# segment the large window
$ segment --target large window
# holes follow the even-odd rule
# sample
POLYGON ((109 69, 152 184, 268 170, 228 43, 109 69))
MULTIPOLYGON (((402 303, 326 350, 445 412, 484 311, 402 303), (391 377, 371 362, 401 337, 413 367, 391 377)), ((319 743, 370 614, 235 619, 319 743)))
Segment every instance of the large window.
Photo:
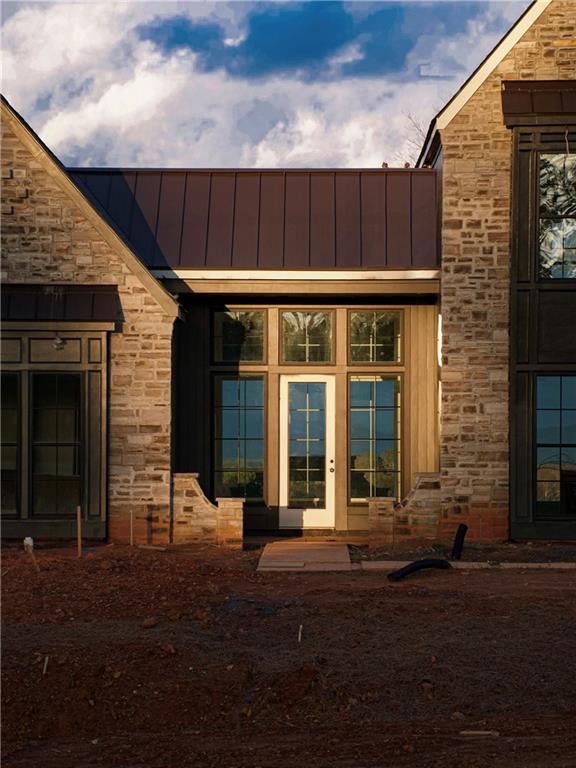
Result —
POLYGON ((215 448, 214 493, 216 497, 242 497, 248 500, 262 500, 264 495, 264 383, 262 377, 234 377, 220 376, 216 378, 215 397, 215 448))
POLYGON ((364 503, 371 497, 400 497, 400 376, 351 376, 350 381, 349 406, 349 434, 350 502, 355 503, 364 503))
POLYGON ((281 315, 282 319, 282 363, 328 363, 332 361, 332 313, 328 311, 283 311, 281 315))
POLYGON ((242 310, 240 311, 218 311, 214 313, 213 340, 213 354, 215 363, 261 362, 265 361, 264 346, 265 335, 264 331, 265 311, 252 311, 242 310))
POLYGON ((34 516, 46 517, 72 516, 75 512, 76 506, 81 504, 81 403, 82 373, 36 373, 32 375, 31 411, 32 511, 34 516))
POLYGON ((539 277, 544 278, 576 278, 576 155, 562 154, 543 154, 539 155, 539 277))
POLYGON ((573 501, 571 495, 576 484, 576 376, 538 376, 536 380, 536 450, 537 512, 539 516, 557 516, 568 512, 573 501))
POLYGON ((3 515, 15 516, 18 512, 19 482, 19 439, 20 423, 19 392, 19 375, 15 373, 9 373, 3 372, 1 376, 1 509, 3 515))
POLYGON ((400 361, 400 311, 349 311, 349 347, 350 359, 352 363, 361 362, 382 363, 400 361))

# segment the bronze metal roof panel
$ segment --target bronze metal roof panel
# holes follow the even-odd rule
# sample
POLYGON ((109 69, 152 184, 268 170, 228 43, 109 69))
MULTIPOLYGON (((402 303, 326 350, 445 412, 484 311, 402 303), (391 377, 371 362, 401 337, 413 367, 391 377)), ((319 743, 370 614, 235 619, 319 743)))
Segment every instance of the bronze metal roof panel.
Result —
POLYGON ((4 283, 1 288, 2 321, 12 321, 49 322, 53 321, 74 322, 116 322, 122 320, 122 310, 116 285, 28 284, 10 284, 4 283))
POLYGON ((566 124, 576 124, 576 80, 558 80, 556 81, 503 81, 502 86, 502 106, 505 124, 509 127, 525 125, 566 124))
POLYGON ((96 170, 78 169, 70 172, 102 212, 124 236, 145 264, 158 269, 230 268, 245 269, 380 269, 437 267, 439 263, 438 239, 437 182, 436 172, 429 169, 338 170, 96 170))

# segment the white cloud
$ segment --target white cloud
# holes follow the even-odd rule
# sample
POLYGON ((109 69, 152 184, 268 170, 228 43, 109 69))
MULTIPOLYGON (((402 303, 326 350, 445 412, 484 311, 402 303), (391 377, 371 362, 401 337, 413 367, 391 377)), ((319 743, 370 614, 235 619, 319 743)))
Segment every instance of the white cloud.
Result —
MULTIPOLYGON (((406 112, 426 123, 463 80, 461 71, 456 78, 453 70, 458 64, 470 73, 522 9, 518 4, 488 3, 482 16, 469 23, 465 32, 450 39, 422 35, 411 55, 410 64, 430 62, 453 76, 443 81, 428 79, 401 83, 385 77, 303 82, 292 76, 272 77, 262 80, 232 79, 222 71, 205 73, 198 70, 194 54, 183 50, 165 57, 137 36, 134 28, 158 16, 183 15, 221 23, 229 42, 237 42, 245 33, 245 19, 253 4, 237 3, 92 3, 23 4, 3 24, 3 92, 61 159, 69 164, 202 167, 380 166, 383 160, 396 164, 411 155, 410 136, 406 112)), ((341 61, 356 59, 361 53, 352 45, 339 54, 341 61)), ((340 63, 337 56, 327 64, 328 71, 340 63)))

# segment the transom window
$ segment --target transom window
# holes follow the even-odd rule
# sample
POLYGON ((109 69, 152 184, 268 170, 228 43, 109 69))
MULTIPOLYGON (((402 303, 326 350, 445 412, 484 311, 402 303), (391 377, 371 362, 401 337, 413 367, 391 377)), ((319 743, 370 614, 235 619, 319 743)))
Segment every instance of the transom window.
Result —
POLYGON ((536 451, 537 511, 539 515, 552 516, 567 512, 576 500, 568 498, 576 486, 576 376, 538 376, 536 380, 536 451))
POLYGON ((397 362, 400 358, 400 311, 349 311, 349 346, 351 362, 371 362, 376 363, 397 362))
POLYGON ((214 495, 224 497, 242 497, 248 500, 262 500, 264 493, 264 385, 262 377, 217 377, 215 396, 215 450, 214 495))
POLYGON ((215 363, 263 362, 265 358, 264 349, 265 332, 264 334, 265 315, 264 311, 229 310, 231 311, 215 311, 214 316, 213 353, 215 363))
POLYGON ((282 319, 282 363, 329 363, 332 359, 332 313, 325 311, 283 311, 281 315, 282 319))
POLYGON ((349 405, 349 439, 350 499, 351 503, 361 503, 372 497, 400 497, 400 446, 401 440, 400 417, 400 376, 352 376, 350 380, 349 405))
POLYGON ((576 279, 576 155, 562 154, 540 154, 539 159, 539 277, 544 278, 569 278, 576 279))

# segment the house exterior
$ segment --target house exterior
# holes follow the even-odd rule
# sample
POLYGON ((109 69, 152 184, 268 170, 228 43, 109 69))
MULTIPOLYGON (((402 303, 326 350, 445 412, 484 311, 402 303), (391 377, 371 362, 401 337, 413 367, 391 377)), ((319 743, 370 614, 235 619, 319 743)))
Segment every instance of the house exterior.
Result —
POLYGON ((74 534, 79 506, 84 533, 93 538, 155 543, 208 540, 237 545, 245 533, 321 533, 370 536, 391 544, 412 538, 447 540, 461 521, 474 541, 500 541, 512 538, 575 538, 576 526, 576 10, 571 0, 537 0, 432 123, 416 169, 310 171, 113 169, 65 169, 7 102, 2 101, 2 425, 2 535, 66 538, 74 534))

